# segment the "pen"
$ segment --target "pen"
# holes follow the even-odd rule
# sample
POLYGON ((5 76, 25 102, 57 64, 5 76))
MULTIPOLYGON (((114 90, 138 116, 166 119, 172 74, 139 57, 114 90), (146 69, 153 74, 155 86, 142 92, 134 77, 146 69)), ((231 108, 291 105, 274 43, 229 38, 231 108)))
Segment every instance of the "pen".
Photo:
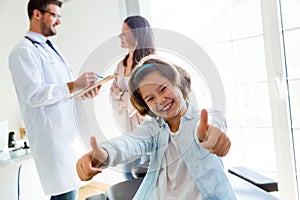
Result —
POLYGON ((97 75, 98 78, 105 78, 103 76, 97 75))

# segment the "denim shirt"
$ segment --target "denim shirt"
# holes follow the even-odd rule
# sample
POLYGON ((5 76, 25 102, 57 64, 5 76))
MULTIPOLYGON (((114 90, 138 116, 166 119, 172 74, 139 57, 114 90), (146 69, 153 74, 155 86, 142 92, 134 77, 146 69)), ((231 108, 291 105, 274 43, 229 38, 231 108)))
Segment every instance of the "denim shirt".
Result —
MULTIPOLYGON (((191 105, 188 105, 187 111, 180 121, 180 126, 178 132, 178 142, 179 150, 186 166, 193 179, 196 186, 205 200, 212 200, 217 199, 228 200, 232 200, 236 199, 229 181, 224 172, 223 166, 221 158, 213 154, 212 154, 201 146, 197 137, 196 132, 200 116, 200 111, 196 109, 191 105)), ((109 165, 114 166, 120 163, 127 162, 145 153, 150 153, 151 155, 149 167, 148 171, 134 198, 135 200, 154 199, 154 192, 163 158, 168 145, 169 133, 169 128, 167 123, 161 118, 153 119, 145 121, 140 125, 130 134, 126 135, 101 143, 100 146, 106 149, 109 154, 109 165)), ((225 120, 220 112, 213 110, 209 110, 208 112, 212 124, 217 125, 222 130, 226 129, 226 124, 225 120)))

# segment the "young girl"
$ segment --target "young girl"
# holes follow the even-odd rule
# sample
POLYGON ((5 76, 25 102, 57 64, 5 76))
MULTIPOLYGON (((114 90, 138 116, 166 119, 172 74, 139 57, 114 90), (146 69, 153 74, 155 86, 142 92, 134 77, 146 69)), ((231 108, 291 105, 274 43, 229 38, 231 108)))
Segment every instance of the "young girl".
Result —
POLYGON ((131 102, 141 115, 148 115, 152 117, 140 125, 130 134, 126 135, 103 142, 98 146, 96 142, 95 138, 91 138, 92 151, 81 158, 77 164, 77 169, 79 177, 83 180, 88 180, 102 170, 93 167, 99 167, 114 166, 121 163, 125 163, 135 159, 146 153, 150 153, 151 157, 148 171, 134 198, 142 200, 147 199, 151 200, 156 199, 220 199, 225 200, 230 199, 236 199, 230 184, 223 170, 222 162, 220 158, 209 151, 216 143, 219 136, 224 134, 218 127, 224 130, 226 126, 224 119, 220 113, 216 111, 209 113, 212 118, 211 122, 216 128, 207 124, 207 110, 201 110, 201 121, 199 124, 200 116, 200 112, 188 102, 188 95, 190 91, 191 84, 189 75, 181 68, 158 58, 146 57, 132 74, 129 83, 129 87, 131 95, 131 102))

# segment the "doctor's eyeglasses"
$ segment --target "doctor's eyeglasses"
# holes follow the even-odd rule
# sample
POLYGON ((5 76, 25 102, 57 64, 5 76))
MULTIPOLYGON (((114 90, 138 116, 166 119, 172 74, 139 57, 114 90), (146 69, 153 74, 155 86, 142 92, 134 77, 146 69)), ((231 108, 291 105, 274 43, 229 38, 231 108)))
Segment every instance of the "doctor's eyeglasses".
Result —
POLYGON ((60 19, 62 16, 56 13, 50 11, 42 10, 38 10, 43 13, 48 13, 54 17, 56 19, 60 19))

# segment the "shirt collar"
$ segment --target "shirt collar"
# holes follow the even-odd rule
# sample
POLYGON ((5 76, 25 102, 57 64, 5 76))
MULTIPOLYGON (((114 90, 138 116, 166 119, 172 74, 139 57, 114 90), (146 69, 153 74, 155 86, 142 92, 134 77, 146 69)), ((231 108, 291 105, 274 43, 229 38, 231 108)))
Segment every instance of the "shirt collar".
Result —
POLYGON ((40 34, 36 32, 30 31, 29 30, 26 34, 26 36, 35 41, 39 43, 44 44, 46 43, 47 38, 40 34))
MULTIPOLYGON (((191 104, 187 102, 187 108, 186 112, 182 118, 193 119, 195 116, 195 112, 198 112, 196 108, 191 104)), ((199 114, 200 116, 200 111, 199 114)))

